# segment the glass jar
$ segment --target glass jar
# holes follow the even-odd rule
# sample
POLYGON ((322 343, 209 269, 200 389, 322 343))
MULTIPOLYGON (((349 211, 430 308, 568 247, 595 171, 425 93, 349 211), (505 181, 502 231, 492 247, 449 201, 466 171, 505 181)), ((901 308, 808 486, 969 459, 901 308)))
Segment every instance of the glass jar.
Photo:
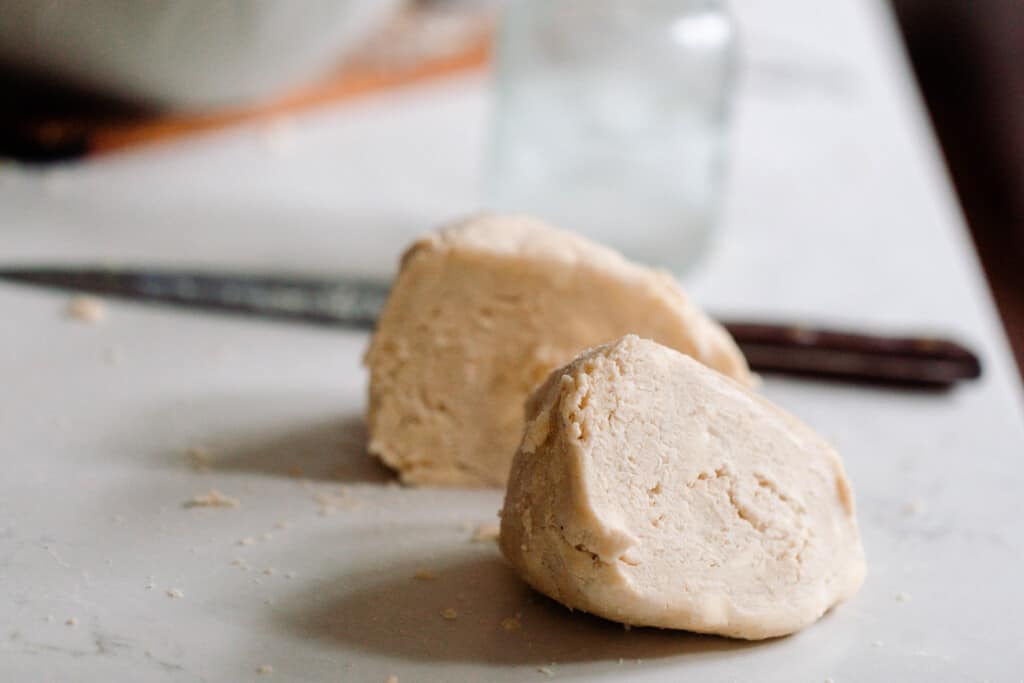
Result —
POLYGON ((681 272, 697 258, 706 242, 719 195, 735 54, 735 28, 723 0, 512 0, 505 8, 498 40, 496 104, 486 185, 487 203, 495 209, 529 213, 612 246, 638 260, 681 272))

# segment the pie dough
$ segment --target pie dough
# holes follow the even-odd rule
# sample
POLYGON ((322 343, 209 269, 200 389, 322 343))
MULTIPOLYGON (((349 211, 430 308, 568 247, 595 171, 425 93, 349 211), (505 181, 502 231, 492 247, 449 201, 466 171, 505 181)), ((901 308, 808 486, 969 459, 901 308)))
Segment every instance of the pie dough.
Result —
POLYGON ((536 589, 567 606, 627 624, 690 630, 748 639, 760 639, 792 633, 816 621, 831 607, 851 597, 863 582, 865 566, 854 510, 853 495, 838 454, 806 425, 741 385, 664 346, 632 336, 586 352, 550 376, 529 400, 526 430, 513 463, 502 515, 500 548, 521 576, 536 589))
POLYGON ((402 257, 401 268, 365 358, 370 374, 368 421, 370 451, 399 473, 405 483, 470 486, 503 486, 522 431, 524 399, 552 371, 583 350, 633 332, 669 345, 746 384, 752 381, 745 360, 729 335, 688 300, 671 275, 633 264, 611 250, 527 217, 487 215, 471 218, 418 241, 402 257))

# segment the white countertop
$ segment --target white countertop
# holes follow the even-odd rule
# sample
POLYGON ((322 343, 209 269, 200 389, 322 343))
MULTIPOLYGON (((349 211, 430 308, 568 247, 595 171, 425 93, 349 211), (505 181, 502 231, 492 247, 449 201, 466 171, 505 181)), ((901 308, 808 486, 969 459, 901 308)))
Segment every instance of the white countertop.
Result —
MULTIPOLYGON (((738 2, 747 51, 725 223, 713 252, 686 282, 698 300, 716 311, 947 332, 982 350, 985 378, 942 395, 767 378, 763 391, 836 442, 854 482, 869 565, 868 580, 856 598, 797 636, 756 644, 618 626, 566 610, 529 592, 507 569, 490 543, 469 543, 470 526, 495 520, 499 491, 404 490, 363 453, 364 374, 359 362, 366 335, 112 303, 102 323, 90 326, 65 317, 66 295, 0 284, 0 463, 0 681, 381 681, 395 673, 401 682, 563 680, 698 681, 1018 681, 1022 674, 1024 534, 1017 519, 1024 482, 1024 407, 1007 348, 890 20, 877 2, 738 2), (237 509, 185 509, 181 503, 214 487, 242 501, 237 509), (211 468, 197 472, 184 453, 195 445, 209 449, 211 468), (522 630, 505 633, 499 620, 521 611, 522 630), (435 572, 435 582, 411 578, 419 567, 435 572), (438 611, 453 605, 456 621, 441 620, 438 611)), ((480 78, 462 78, 303 115, 286 129, 244 129, 44 173, 0 165, 0 257, 4 261, 92 261, 261 267, 331 273, 388 262, 408 235, 473 207, 486 101, 480 78)))

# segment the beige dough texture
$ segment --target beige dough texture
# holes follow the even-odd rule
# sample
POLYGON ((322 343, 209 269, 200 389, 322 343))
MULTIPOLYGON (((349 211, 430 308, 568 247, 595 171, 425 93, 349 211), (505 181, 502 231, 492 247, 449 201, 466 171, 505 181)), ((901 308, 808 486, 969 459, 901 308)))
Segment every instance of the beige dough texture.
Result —
POLYGON ((502 515, 500 548, 521 576, 536 589, 567 606, 627 624, 680 629, 758 640, 792 633, 818 620, 828 609, 854 595, 864 579, 865 564, 855 516, 853 495, 838 454, 806 425, 741 385, 664 346, 629 335, 616 342, 588 351, 550 377, 529 400, 526 430, 513 463, 502 515))
POLYGON ((611 250, 527 217, 484 215, 462 221, 416 242, 408 249, 365 358, 370 374, 368 421, 369 449, 410 484, 469 486, 503 486, 524 425, 523 406, 527 395, 552 371, 585 349, 633 332, 666 344, 744 383, 752 381, 744 358, 726 331, 692 304, 670 275, 633 264, 611 250))

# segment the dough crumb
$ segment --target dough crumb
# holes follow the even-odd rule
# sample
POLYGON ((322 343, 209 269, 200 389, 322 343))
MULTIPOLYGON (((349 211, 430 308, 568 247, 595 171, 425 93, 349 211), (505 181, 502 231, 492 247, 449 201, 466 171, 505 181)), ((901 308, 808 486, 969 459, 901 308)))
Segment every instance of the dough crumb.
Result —
POLYGON ((207 471, 210 467, 211 460, 209 451, 205 447, 196 445, 191 447, 186 450, 186 456, 194 470, 201 471, 207 471))
POLYGON ((295 465, 288 468, 287 473, 289 477, 299 479, 304 476, 304 470, 299 466, 295 465))
POLYGON ((897 602, 903 602, 903 603, 911 601, 911 596, 909 593, 901 591, 901 592, 896 593, 894 597, 897 602))
POLYGON ((77 625, 78 621, 76 617, 70 617, 65 621, 65 625, 73 627, 77 625))
POLYGON ((458 618, 458 613, 456 609, 452 607, 447 607, 441 611, 441 616, 446 620, 454 620, 458 618))
POLYGON ((94 297, 82 295, 78 295, 71 298, 68 303, 67 308, 67 313, 71 318, 85 323, 92 324, 98 323, 104 319, 106 315, 106 309, 102 301, 94 297))
POLYGON ((264 675, 273 673, 273 667, 268 664, 264 664, 257 667, 256 672, 259 674, 264 675))
POLYGON ((474 543, 498 541, 500 533, 500 525, 497 523, 484 523, 476 526, 470 540, 474 543))
POLYGON ((296 577, 297 573, 294 571, 288 571, 284 573, 284 577, 287 579, 292 579, 296 577))
POLYGON ((228 496, 215 489, 210 489, 207 493, 197 495, 183 504, 185 508, 203 507, 226 508, 235 508, 239 506, 240 502, 238 499, 228 496))
POLYGON ((264 575, 270 576, 276 574, 276 570, 273 568, 267 568, 262 571, 263 576, 264 575))
POLYGON ((554 675, 552 669, 545 667, 539 667, 535 670, 540 673, 546 676, 550 677, 554 675))
POLYGON ((358 507, 358 502, 352 501, 349 497, 348 491, 344 488, 340 488, 336 493, 315 492, 313 496, 313 500, 319 507, 318 513, 322 516, 326 516, 340 509, 352 510, 358 507))
POLYGON ((236 558, 232 560, 231 565, 237 567, 243 571, 249 571, 251 567, 244 558, 236 558))
POLYGON ((104 361, 109 365, 115 367, 120 365, 123 359, 123 352, 121 348, 117 346, 112 346, 105 351, 104 356, 104 361))
POLYGON ((285 521, 278 521, 273 525, 275 529, 281 530, 285 529, 289 527, 289 522, 285 521))
POLYGON ((517 613, 513 616, 507 617, 501 620, 501 626, 506 632, 510 632, 520 630, 522 625, 521 622, 521 613, 517 613))
POLYGON ((902 510, 904 515, 909 516, 914 516, 921 513, 924 507, 922 501, 916 499, 905 502, 902 510))
POLYGON ((419 580, 426 581, 432 581, 437 578, 435 574, 431 570, 423 568, 424 569, 418 569, 414 574, 414 578, 419 580))
POLYGON ((385 683, 399 683, 399 680, 397 675, 392 674, 386 679, 385 683))
POLYGON ((824 683, 834 683, 834 680, 830 677, 829 677, 825 679, 824 683))
POLYGON ((247 537, 240 539, 237 543, 237 545, 244 546, 252 545, 256 543, 256 539, 252 537, 247 537))
POLYGON ((180 589, 170 589, 166 591, 167 596, 174 599, 179 599, 184 597, 184 592, 180 589))

